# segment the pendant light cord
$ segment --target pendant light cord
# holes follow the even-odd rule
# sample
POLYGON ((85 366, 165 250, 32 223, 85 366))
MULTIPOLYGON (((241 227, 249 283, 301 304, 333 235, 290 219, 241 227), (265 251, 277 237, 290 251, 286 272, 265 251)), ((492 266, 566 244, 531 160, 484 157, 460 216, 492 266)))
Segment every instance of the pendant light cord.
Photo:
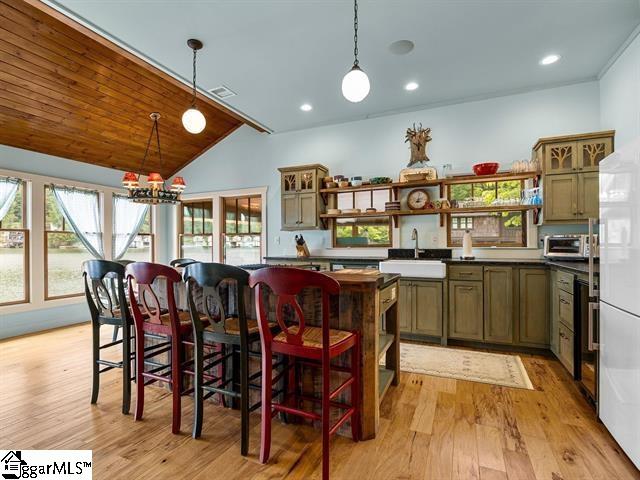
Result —
POLYGON ((196 59, 197 51, 194 47, 193 52, 193 93, 192 104, 192 108, 195 108, 196 96, 196 59))
POLYGON ((358 7, 357 0, 354 0, 354 67, 357 67, 359 63, 358 58, 358 7))
MULTIPOLYGON (((162 157, 160 145, 159 133, 158 122, 157 118, 154 118, 154 122, 149 136, 144 155, 141 164, 140 171, 143 172, 143 168, 149 152, 151 142, 153 138, 153 134, 155 129, 159 161, 160 159, 160 165, 162 165, 162 157)), ((138 177, 138 181, 141 174, 139 172, 138 177)))

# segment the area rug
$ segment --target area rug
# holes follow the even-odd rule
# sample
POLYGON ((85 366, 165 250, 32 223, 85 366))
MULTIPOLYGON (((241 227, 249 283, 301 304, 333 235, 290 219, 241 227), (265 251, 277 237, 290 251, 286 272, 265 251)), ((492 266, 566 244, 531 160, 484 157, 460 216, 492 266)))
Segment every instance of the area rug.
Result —
POLYGON ((520 357, 516 355, 490 353, 442 347, 401 343, 400 348, 400 367, 402 371, 457 379, 532 390, 533 387, 520 357))

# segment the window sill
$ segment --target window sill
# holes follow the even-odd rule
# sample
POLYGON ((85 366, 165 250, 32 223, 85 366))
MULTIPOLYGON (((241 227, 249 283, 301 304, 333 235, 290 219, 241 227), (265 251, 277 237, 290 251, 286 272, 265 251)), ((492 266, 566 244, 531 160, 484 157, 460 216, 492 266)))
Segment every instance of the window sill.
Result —
POLYGON ((53 308, 83 303, 85 300, 83 296, 76 296, 71 297, 47 300, 46 301, 42 300, 37 302, 33 301, 28 303, 0 306, 0 312, 4 315, 40 310, 48 308, 53 308))

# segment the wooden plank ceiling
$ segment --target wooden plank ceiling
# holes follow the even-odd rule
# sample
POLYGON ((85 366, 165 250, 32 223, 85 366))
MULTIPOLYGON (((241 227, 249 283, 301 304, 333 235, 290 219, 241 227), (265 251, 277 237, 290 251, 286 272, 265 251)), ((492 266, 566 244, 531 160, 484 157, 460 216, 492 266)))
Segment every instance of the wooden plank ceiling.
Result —
MULTIPOLYGON (((195 135, 188 133, 181 124, 182 113, 190 106, 191 92, 189 87, 130 53, 37 0, 0 0, 0 144, 8 145, 120 170, 144 173, 157 171, 167 178, 245 123, 259 130, 263 129, 212 100, 199 94, 197 105, 207 119, 207 126, 202 133, 195 135), (152 125, 149 114, 156 111, 163 115, 159 122, 162 157, 161 165, 155 147, 141 170, 141 162, 152 125)), ((185 40, 185 56, 191 56, 185 40)))

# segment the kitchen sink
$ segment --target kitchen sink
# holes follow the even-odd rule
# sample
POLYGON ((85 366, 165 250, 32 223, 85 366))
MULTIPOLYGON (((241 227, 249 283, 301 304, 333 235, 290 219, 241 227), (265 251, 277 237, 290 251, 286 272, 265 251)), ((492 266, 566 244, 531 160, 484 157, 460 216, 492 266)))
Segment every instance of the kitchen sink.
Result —
POLYGON ((430 278, 446 278, 446 266, 441 260, 387 260, 380 262, 379 267, 380 272, 385 273, 395 273, 407 277, 430 278))

